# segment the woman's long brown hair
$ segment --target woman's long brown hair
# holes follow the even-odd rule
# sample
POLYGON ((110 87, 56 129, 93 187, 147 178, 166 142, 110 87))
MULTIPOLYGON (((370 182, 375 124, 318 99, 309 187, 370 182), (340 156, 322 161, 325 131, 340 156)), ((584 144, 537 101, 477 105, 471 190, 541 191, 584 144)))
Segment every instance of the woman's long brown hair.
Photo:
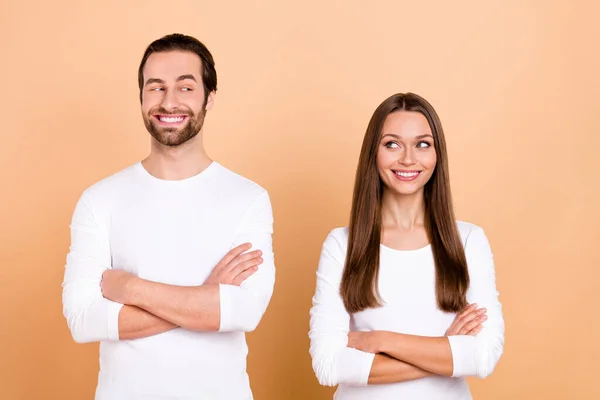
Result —
POLYGON ((340 292, 348 312, 353 313, 381 305, 378 287, 381 235, 381 204, 383 185, 377 169, 377 157, 382 129, 388 114, 399 111, 409 111, 418 112, 425 116, 432 131, 437 160, 434 172, 424 188, 425 225, 435 261, 436 275, 436 293, 438 308, 448 312, 457 312, 466 307, 466 292, 469 286, 469 277, 464 250, 455 219, 452 203, 449 179, 448 159, 444 135, 440 119, 432 106, 424 98, 412 93, 393 95, 384 101, 375 111, 369 123, 363 142, 356 174, 350 220, 348 245, 340 292))

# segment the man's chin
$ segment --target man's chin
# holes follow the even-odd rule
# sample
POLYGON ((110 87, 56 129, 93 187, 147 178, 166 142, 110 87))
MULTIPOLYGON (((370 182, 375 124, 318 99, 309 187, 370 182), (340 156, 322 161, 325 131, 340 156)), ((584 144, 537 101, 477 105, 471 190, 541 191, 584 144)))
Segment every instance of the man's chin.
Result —
POLYGON ((189 132, 183 131, 180 129, 166 128, 168 129, 162 129, 154 132, 152 135, 160 144, 171 147, 175 147, 183 144, 194 138, 198 133, 190 134, 189 132))
POLYGON ((153 131, 157 133, 162 135, 167 134, 172 134, 178 132, 180 132, 188 128, 188 124, 182 126, 176 127, 170 127, 160 126, 154 123, 152 123, 152 127, 153 131))

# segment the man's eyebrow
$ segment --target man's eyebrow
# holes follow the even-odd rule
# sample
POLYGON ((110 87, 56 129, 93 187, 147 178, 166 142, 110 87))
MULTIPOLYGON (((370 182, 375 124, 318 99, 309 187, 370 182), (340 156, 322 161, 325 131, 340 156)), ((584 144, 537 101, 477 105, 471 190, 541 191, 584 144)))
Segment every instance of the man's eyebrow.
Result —
POLYGON ((145 85, 147 85, 155 83, 161 83, 161 84, 165 83, 162 79, 156 78, 150 78, 146 81, 145 85))
POLYGON ((177 78, 177 81, 181 81, 183 80, 190 79, 196 82, 197 82, 195 77, 191 74, 184 74, 186 75, 182 75, 177 78))

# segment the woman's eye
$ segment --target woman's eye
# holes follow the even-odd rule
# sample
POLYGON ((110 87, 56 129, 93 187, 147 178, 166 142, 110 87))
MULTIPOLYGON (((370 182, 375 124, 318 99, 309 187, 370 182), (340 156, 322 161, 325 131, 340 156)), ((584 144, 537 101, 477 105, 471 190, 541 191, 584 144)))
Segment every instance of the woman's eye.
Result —
POLYGON ((398 143, 394 142, 387 142, 385 145, 385 147, 390 148, 399 148, 399 147, 398 143))
POLYGON ((424 141, 420 141, 417 145, 418 148, 427 148, 431 146, 432 145, 428 142, 424 141))

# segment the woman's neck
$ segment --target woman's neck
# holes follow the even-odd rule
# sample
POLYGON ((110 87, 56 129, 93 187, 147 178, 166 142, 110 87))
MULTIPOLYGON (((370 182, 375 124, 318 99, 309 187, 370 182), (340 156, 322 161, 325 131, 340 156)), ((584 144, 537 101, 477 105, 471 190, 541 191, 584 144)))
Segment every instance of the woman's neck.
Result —
POLYGON ((392 227, 410 231, 414 228, 424 226, 425 209, 424 205, 423 190, 409 195, 393 193, 388 190, 384 190, 382 198, 381 212, 382 218, 382 228, 388 227, 392 227))

